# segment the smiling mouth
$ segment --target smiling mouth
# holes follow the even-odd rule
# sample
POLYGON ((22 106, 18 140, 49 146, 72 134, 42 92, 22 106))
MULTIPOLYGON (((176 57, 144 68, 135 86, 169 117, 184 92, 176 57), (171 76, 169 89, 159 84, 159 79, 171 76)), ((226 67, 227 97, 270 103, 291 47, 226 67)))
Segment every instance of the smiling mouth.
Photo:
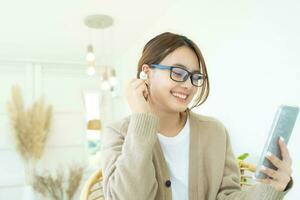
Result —
POLYGON ((186 100, 188 96, 188 95, 183 94, 175 92, 171 92, 172 96, 173 96, 181 100, 186 100))

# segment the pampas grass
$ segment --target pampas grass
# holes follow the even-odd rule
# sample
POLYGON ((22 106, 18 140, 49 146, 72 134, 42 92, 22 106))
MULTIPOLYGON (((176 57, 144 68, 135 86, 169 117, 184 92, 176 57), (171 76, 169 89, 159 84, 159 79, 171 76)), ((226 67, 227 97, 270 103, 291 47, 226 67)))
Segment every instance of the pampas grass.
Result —
POLYGON ((74 165, 73 165, 69 168, 68 187, 64 189, 64 178, 65 176, 61 166, 59 169, 58 167, 54 175, 51 175, 49 171, 45 171, 44 170, 43 175, 37 174, 35 171, 33 174, 33 179, 32 184, 35 191, 39 192, 42 196, 46 198, 50 198, 52 200, 61 200, 65 199, 72 200, 81 182, 84 170, 84 166, 74 165))
POLYGON ((64 196, 63 190, 63 186, 64 174, 60 167, 56 171, 56 175, 51 175, 49 171, 45 171, 43 175, 38 174, 35 172, 33 173, 32 182, 33 189, 41 194, 42 194, 42 196, 47 198, 47 197, 53 200, 63 200, 64 196))
POLYGON ((16 148, 23 160, 25 165, 25 175, 29 184, 32 185, 33 189, 39 193, 45 198, 49 198, 53 200, 62 200, 66 198, 70 200, 74 198, 75 193, 79 186, 83 175, 83 166, 73 165, 69 169, 68 188, 64 190, 64 172, 62 167, 60 167, 55 171, 55 175, 51 175, 50 171, 46 170, 42 174, 38 174, 35 169, 37 163, 43 155, 46 143, 49 135, 52 115, 52 105, 45 106, 44 98, 40 98, 29 108, 25 110, 21 90, 19 86, 13 86, 11 90, 11 100, 7 104, 7 109, 16 143, 16 148))
POLYGON ((82 179, 84 168, 85 167, 74 165, 73 164, 70 168, 69 174, 68 187, 66 191, 66 195, 67 193, 68 200, 72 200, 75 194, 75 193, 79 186, 82 179))
POLYGON ((31 160, 36 161, 43 155, 45 144, 47 140, 51 123, 52 111, 52 106, 46 106, 43 98, 41 98, 34 103, 31 108, 26 110, 24 107, 22 94, 19 86, 13 86, 11 92, 12 97, 11 101, 7 103, 7 108, 16 141, 16 146, 17 150, 21 156, 26 162, 31 160))

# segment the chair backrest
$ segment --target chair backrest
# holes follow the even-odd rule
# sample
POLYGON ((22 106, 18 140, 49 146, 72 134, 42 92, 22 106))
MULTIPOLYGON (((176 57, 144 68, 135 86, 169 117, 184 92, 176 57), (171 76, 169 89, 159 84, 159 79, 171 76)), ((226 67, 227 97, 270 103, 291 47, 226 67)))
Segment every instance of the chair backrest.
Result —
POLYGON ((97 171, 91 176, 89 178, 86 182, 81 192, 81 195, 80 200, 104 200, 103 190, 102 183, 103 178, 102 175, 102 170, 100 169, 97 171))
POLYGON ((254 185, 252 184, 251 183, 252 178, 253 180, 252 175, 248 175, 248 174, 244 172, 250 172, 248 173, 253 174, 256 170, 256 166, 253 164, 249 162, 247 162, 243 160, 239 160, 238 163, 239 161, 240 173, 240 185, 243 186, 250 186, 254 185))

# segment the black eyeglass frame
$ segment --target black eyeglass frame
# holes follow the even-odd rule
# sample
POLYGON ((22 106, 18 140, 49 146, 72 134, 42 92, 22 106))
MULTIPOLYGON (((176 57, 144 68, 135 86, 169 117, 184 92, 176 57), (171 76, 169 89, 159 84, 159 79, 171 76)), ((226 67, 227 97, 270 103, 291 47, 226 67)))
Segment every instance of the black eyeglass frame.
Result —
POLYGON ((191 81, 191 82, 193 86, 200 87, 203 85, 205 79, 205 75, 201 73, 197 72, 191 72, 186 69, 182 68, 183 67, 174 66, 170 66, 158 64, 151 64, 150 67, 155 68, 162 69, 166 69, 170 70, 170 79, 176 82, 185 82, 188 78, 189 76, 191 81), (186 77, 181 81, 175 80, 172 78, 172 73, 174 68, 178 68, 187 72, 188 76, 184 76, 186 77), (200 74, 203 80, 202 84, 198 86, 193 83, 192 75, 194 75, 195 74, 200 74))

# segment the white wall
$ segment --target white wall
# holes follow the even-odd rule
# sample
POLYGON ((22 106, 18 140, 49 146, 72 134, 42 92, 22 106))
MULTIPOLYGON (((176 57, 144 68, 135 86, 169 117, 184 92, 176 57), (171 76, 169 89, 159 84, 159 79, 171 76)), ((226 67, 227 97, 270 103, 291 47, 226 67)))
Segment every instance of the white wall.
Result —
MULTIPOLYGON (((38 165, 40 169, 46 169, 52 171, 61 166, 66 167, 72 164, 83 164, 88 165, 88 157, 86 147, 86 136, 85 111, 82 93, 84 89, 93 89, 97 88, 97 79, 86 76, 84 65, 60 63, 43 63, 16 61, 0 61, 0 78, 1 82, 0 87, 0 143, 0 199, 22 199, 25 181, 24 168, 23 164, 18 154, 15 149, 15 143, 10 126, 10 122, 6 110, 6 103, 11 98, 10 94, 11 86, 18 83, 21 87, 27 106, 43 94, 46 98, 46 104, 53 104, 53 117, 52 126, 49 139, 46 145, 45 153, 38 165)), ((88 167, 83 179, 85 179, 93 172, 88 167)), ((79 194, 77 192, 77 199, 79 194)))
MULTIPOLYGON (((202 114, 211 115, 221 120, 230 131, 233 148, 236 155, 246 152, 250 153, 249 161, 256 162, 261 152, 276 110, 280 104, 300 105, 300 62, 297 56, 299 52, 300 40, 299 14, 300 2, 295 0, 281 1, 277 0, 253 1, 230 1, 183 1, 174 5, 166 12, 162 14, 156 25, 145 31, 145 35, 136 42, 119 61, 118 66, 123 69, 122 78, 124 82, 135 76, 137 65, 143 46, 154 36, 165 31, 171 31, 186 35, 196 42, 202 50, 207 63, 211 86, 211 92, 207 102, 193 111, 202 114)), ((296 200, 300 198, 300 170, 300 159, 297 153, 300 149, 298 144, 300 140, 300 119, 298 119, 288 146, 293 160, 294 177, 295 183, 293 190, 286 196, 286 200, 296 200)), ((129 112, 128 105, 123 111, 124 115, 129 112)), ((123 98, 120 104, 126 105, 126 100, 123 98)))

